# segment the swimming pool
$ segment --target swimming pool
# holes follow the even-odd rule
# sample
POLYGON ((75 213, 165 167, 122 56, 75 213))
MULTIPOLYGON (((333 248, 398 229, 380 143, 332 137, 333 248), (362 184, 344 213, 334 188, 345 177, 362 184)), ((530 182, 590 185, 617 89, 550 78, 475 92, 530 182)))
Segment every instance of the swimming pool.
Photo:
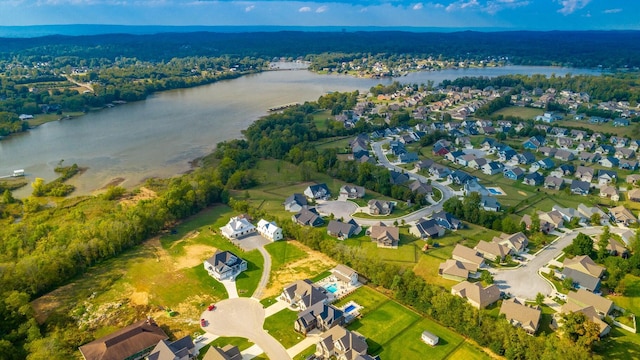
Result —
POLYGON ((356 306, 352 304, 351 304, 347 306, 344 310, 345 313, 349 313, 356 309, 356 306))
POLYGON ((333 294, 333 293, 337 292, 338 288, 336 284, 334 283, 330 283, 332 284, 325 285, 324 288, 328 291, 333 294))
POLYGON ((488 188, 488 190, 491 194, 498 195, 502 195, 502 192, 499 191, 493 188, 488 188))

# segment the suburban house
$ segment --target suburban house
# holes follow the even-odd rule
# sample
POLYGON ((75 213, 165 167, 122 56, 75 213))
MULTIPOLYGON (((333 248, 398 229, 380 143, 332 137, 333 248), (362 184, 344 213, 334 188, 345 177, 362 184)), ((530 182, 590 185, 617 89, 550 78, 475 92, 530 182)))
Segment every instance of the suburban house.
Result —
POLYGON ((620 197, 617 188, 614 186, 606 185, 604 185, 600 187, 600 191, 599 193, 600 197, 604 198, 608 198, 612 200, 613 201, 619 201, 620 197))
POLYGON ((324 332, 336 326, 341 326, 344 322, 344 315, 343 311, 338 309, 332 305, 327 304, 323 302, 318 302, 298 313, 294 326, 295 331, 299 332, 306 335, 311 331, 316 329, 324 332))
POLYGON ((381 200, 372 199, 368 203, 369 214, 374 215, 389 215, 392 211, 394 206, 393 202, 381 200))
POLYGON ((638 184, 640 184, 640 174, 630 174, 625 179, 627 183, 635 185, 638 184))
POLYGON ((535 155, 530 152, 526 151, 519 154, 518 155, 518 162, 521 164, 525 165, 534 163, 536 160, 535 155))
POLYGON ((289 304, 293 307, 302 310, 309 308, 318 303, 326 303, 328 298, 324 291, 315 285, 310 280, 307 279, 303 280, 298 280, 285 286, 281 295, 280 296, 281 299, 289 304))
POLYGON ((544 187, 547 189, 559 190, 561 189, 564 182, 562 178, 555 177, 550 175, 545 178, 544 183, 544 187))
POLYGON ((196 350, 195 345, 190 335, 188 335, 180 339, 172 342, 167 340, 161 340, 146 358, 148 360, 163 360, 167 359, 180 360, 188 360, 195 359, 198 355, 198 350, 196 350))
POLYGON ((564 220, 561 213, 556 210, 553 210, 549 212, 539 212, 538 214, 540 221, 540 226, 542 231, 549 233, 553 231, 557 228, 561 228, 564 224, 564 220))
POLYGON ((494 237, 492 240, 493 243, 499 244, 508 248, 512 253, 518 254, 526 252, 528 244, 528 237, 521 232, 513 234, 509 235, 510 234, 503 233, 498 237, 494 237))
POLYGON ((252 224, 244 217, 232 217, 228 223, 223 227, 219 228, 222 234, 229 239, 238 239, 242 237, 256 232, 256 227, 252 224))
POLYGON ((220 281, 229 279, 233 280, 240 272, 247 270, 247 262, 236 255, 229 251, 222 251, 218 250, 212 257, 204 261, 204 267, 211 276, 220 281))
POLYGON ((315 358, 325 360, 333 359, 342 360, 372 360, 375 359, 366 353, 368 348, 365 337, 355 332, 350 331, 340 326, 336 326, 322 334, 319 341, 316 346, 315 358))
POLYGON ((523 184, 524 183, 533 186, 538 186, 543 184, 545 179, 543 175, 538 172, 534 172, 524 176, 523 184))
POLYGON ((483 185, 479 183, 477 179, 474 179, 464 184, 463 189, 465 197, 474 192, 478 193, 481 196, 487 196, 491 195, 491 194, 487 188, 483 185))
POLYGON ((591 292, 598 293, 600 288, 600 279, 587 273, 580 271, 567 267, 562 270, 562 278, 565 279, 569 278, 572 279, 572 283, 574 288, 583 289, 591 292))
POLYGON ((590 275, 599 278, 604 274, 605 268, 601 266, 596 264, 587 254, 582 256, 575 256, 573 259, 565 258, 563 262, 563 268, 570 268, 590 275))
POLYGON ((612 257, 613 256, 620 256, 625 257, 625 253, 628 257, 628 250, 623 244, 616 240, 612 238, 610 238, 608 243, 606 247, 606 249, 612 257))
POLYGON ((451 292, 454 296, 459 296, 466 300, 474 307, 478 309, 482 309, 494 303, 500 299, 500 290, 497 285, 493 284, 488 286, 485 289, 480 282, 471 283, 466 280, 452 287, 451 292))
POLYGON ((406 152, 398 155, 398 161, 401 163, 408 163, 415 162, 419 160, 417 153, 413 152, 406 152))
POLYGON ((262 236, 271 241, 277 241, 283 239, 283 234, 282 229, 277 226, 274 222, 269 222, 263 219, 258 222, 257 230, 262 236))
POLYGON ((575 177, 580 180, 583 181, 590 183, 592 180, 594 176, 594 169, 589 167, 583 166, 578 166, 575 173, 575 177))
POLYGON ((483 210, 496 212, 500 211, 501 205, 494 197, 487 196, 483 196, 482 195, 481 200, 479 205, 481 206, 483 210))
POLYGON ((583 222, 587 220, 579 211, 573 208, 564 208, 560 206, 556 205, 553 205, 552 210, 557 212, 560 213, 564 221, 570 222, 571 221, 575 218, 579 218, 579 222, 583 222))
POLYGON ((140 321, 126 327, 108 335, 78 347, 85 360, 141 358, 150 353, 159 342, 168 339, 167 335, 162 329, 153 319, 150 318, 140 321))
POLYGON ((589 194, 590 187, 590 183, 585 181, 577 180, 574 179, 571 184, 570 187, 570 192, 573 194, 585 196, 589 194))
MULTIPOLYGON (((600 224, 598 225, 608 225, 609 223, 609 218, 606 213, 605 213, 600 209, 597 207, 589 207, 583 204, 579 204, 577 208, 578 212, 583 215, 586 219, 591 219, 591 217, 595 214, 597 214, 600 218, 600 224)), ((591 224, 594 225, 594 226, 599 224, 591 224)))
POLYGON ((477 269, 477 265, 471 263, 463 262, 453 259, 449 259, 439 265, 438 274, 446 279, 457 281, 462 281, 468 279, 470 273, 476 273, 477 269))
POLYGON ((618 176, 616 171, 600 169, 599 171, 598 169, 598 183, 601 185, 606 185, 616 181, 618 176))
POLYGON ((285 200, 283 204, 286 211, 293 212, 300 212, 303 208, 307 208, 308 204, 306 197, 302 194, 298 193, 294 193, 285 200))
POLYGON ((432 217, 438 224, 446 229, 452 230, 456 230, 462 228, 463 226, 462 222, 444 210, 433 214, 432 217))
POLYGON ((636 189, 629 190, 627 193, 628 198, 630 201, 639 202, 640 202, 640 189, 638 188, 634 188, 636 189))
POLYGON ((425 159, 418 162, 414 165, 416 170, 421 171, 421 170, 428 171, 434 163, 435 162, 431 159, 425 159))
POLYGON ((467 166, 473 169, 479 170, 480 169, 489 162, 484 158, 475 158, 468 162, 467 166))
POLYGON ((502 302, 499 314, 504 315, 509 323, 516 327, 520 327, 528 333, 532 335, 537 331, 540 323, 541 313, 541 309, 532 307, 523 304, 514 298, 514 299, 505 300, 502 302))
POLYGON ((504 164, 495 161, 491 161, 482 166, 482 172, 487 175, 493 175, 498 174, 502 172, 504 168, 504 164))
POLYGON ((367 230, 367 234, 371 237, 372 241, 376 242, 378 247, 391 248, 397 248, 399 241, 399 228, 392 226, 387 226, 382 223, 372 226, 367 230))
POLYGON ((452 182, 459 185, 463 185, 475 178, 475 177, 463 171, 459 170, 454 170, 448 177, 452 182))
MULTIPOLYGON (((562 325, 562 314, 580 312, 585 315, 586 319, 593 322, 598 326, 599 330, 599 337, 601 338, 605 336, 610 332, 611 328, 606 322, 602 320, 602 316, 598 313, 594 306, 587 306, 579 305, 573 302, 566 302, 561 308, 559 313, 554 314, 552 322, 552 325, 558 327, 562 325)), ((584 291, 583 289, 578 291, 584 291)))
POLYGON ((541 146, 545 145, 546 144, 546 140, 543 136, 537 135, 530 138, 523 143, 523 148, 525 149, 532 150, 536 150, 541 146))
POLYGON ((466 263, 472 264, 475 268, 473 268, 472 272, 476 272, 478 268, 482 267, 484 264, 484 260, 479 254, 476 250, 470 248, 460 244, 456 244, 452 253, 452 258, 461 262, 466 263))
POLYGON ((440 226, 434 219, 426 219, 422 218, 415 223, 415 224, 411 226, 410 231, 411 234, 423 239, 426 238, 435 238, 443 236, 445 233, 445 228, 440 226))
POLYGON ((353 269, 343 264, 339 264, 330 271, 338 280, 350 285, 354 286, 358 285, 359 278, 357 272, 353 269))
POLYGON ((433 196, 433 190, 432 185, 423 183, 418 180, 415 180, 408 184, 408 187, 411 191, 420 195, 429 196, 433 196))
POLYGON ((427 344, 433 346, 437 345, 439 338, 438 336, 426 330, 422 332, 421 336, 421 340, 427 344))
POLYGON ((616 223, 621 223, 627 226, 637 222, 637 219, 634 214, 623 206, 618 206, 610 209, 609 211, 612 218, 616 223))
POLYGON ((574 160, 575 156, 574 155, 571 151, 563 149, 559 149, 554 155, 554 158, 559 160, 566 161, 570 161, 574 160))
POLYGON ((310 209, 304 208, 299 212, 292 216, 292 221, 300 225, 305 226, 315 226, 313 227, 321 226, 325 221, 322 219, 314 208, 310 209))
POLYGON ((518 180, 523 178, 525 173, 523 169, 516 167, 514 167, 509 169, 505 168, 503 172, 503 176, 506 178, 513 180, 518 180))
POLYGON ((606 316, 613 310, 614 306, 612 301, 603 297, 592 293, 585 290, 579 290, 575 291, 570 291, 567 295, 567 303, 571 303, 583 308, 593 306, 597 313, 602 317, 606 316))
POLYGON ((512 251, 508 247, 498 243, 492 242, 488 242, 481 240, 474 248, 478 253, 486 259, 490 261, 502 262, 505 258, 512 251))
POLYGON ((361 186, 349 185, 343 185, 340 189, 340 196, 343 196, 349 199, 352 199, 361 198, 365 196, 365 188, 361 186))
POLYGON ((308 186, 304 191, 304 195, 308 198, 314 200, 327 200, 330 196, 330 192, 326 184, 322 183, 308 186))
POLYGON ((354 219, 352 219, 346 223, 338 220, 331 220, 328 225, 327 232, 330 236, 335 237, 341 240, 345 240, 352 236, 361 233, 362 229, 357 223, 354 219))
POLYGON ((222 348, 214 346, 209 347, 206 354, 204 355, 203 360, 242 360, 242 355, 238 347, 230 345, 227 345, 222 348))

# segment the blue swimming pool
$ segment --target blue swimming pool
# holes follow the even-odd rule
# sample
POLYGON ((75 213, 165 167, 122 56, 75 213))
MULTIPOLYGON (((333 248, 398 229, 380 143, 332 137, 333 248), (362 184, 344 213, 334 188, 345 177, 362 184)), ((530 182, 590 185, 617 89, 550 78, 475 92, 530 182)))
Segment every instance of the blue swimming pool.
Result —
POLYGON ((325 284, 324 288, 331 293, 335 293, 338 289, 337 285, 334 283, 326 285, 325 284))
POLYGON ((345 313, 349 313, 356 309, 356 306, 352 304, 351 304, 347 306, 344 310, 345 313))
POLYGON ((491 194, 496 195, 501 195, 504 194, 500 191, 493 188, 489 188, 487 189, 491 194))

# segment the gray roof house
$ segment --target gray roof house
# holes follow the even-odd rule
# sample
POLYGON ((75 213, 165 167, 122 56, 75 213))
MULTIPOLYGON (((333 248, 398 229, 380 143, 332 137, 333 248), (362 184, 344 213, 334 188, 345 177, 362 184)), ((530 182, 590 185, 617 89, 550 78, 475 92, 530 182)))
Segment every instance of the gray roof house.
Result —
POLYGON ((312 199, 316 199, 316 200, 320 199, 325 200, 329 198, 330 196, 330 192, 326 184, 322 183, 321 184, 317 184, 308 186, 306 190, 305 188, 304 194, 307 198, 312 199))
POLYGON ((331 220, 328 225, 327 229, 327 233, 331 236, 343 240, 347 239, 352 236, 360 233, 363 229, 357 223, 354 219, 352 219, 346 223, 338 220, 331 220))
POLYGON ((195 358, 199 352, 195 349, 195 345, 189 334, 187 336, 172 342, 165 339, 160 341, 147 357, 146 360, 163 360, 167 359, 174 360, 189 360, 195 358))
POLYGON ((350 331, 340 326, 336 326, 323 333, 319 341, 316 346, 316 358, 324 359, 337 358, 335 359, 348 360, 373 359, 366 354, 368 347, 365 337, 355 332, 350 331))
POLYGON ((295 331, 299 332, 306 335, 310 331, 317 329, 323 332, 328 330, 336 326, 341 326, 344 322, 344 315, 343 311, 338 309, 332 305, 327 304, 323 302, 319 302, 306 309, 298 313, 294 326, 295 331))
POLYGON ((564 184, 564 179, 553 176, 547 176, 544 181, 544 187, 548 189, 552 189, 559 190, 561 189, 563 184, 564 184))
POLYGON ((372 199, 368 203, 369 214, 376 215, 387 215, 391 213, 393 209, 394 205, 392 202, 388 201, 372 199))
POLYGON ((445 228, 441 227, 434 219, 426 219, 422 218, 415 223, 410 229, 410 233, 420 238, 434 238, 443 236, 445 233, 445 228))
POLYGON ((204 267, 210 275, 218 280, 232 279, 247 268, 247 262, 230 251, 222 251, 218 250, 212 257, 204 261, 204 267))
POLYGON ((327 303, 328 298, 324 291, 315 285, 310 280, 306 279, 304 280, 298 280, 285 286, 280 297, 282 300, 301 310, 309 308, 318 303, 327 303))
POLYGON ((296 214, 292 216, 292 221, 300 225, 307 226, 321 226, 325 221, 322 219, 314 208, 309 209, 303 208, 296 214))
POLYGON ((565 267, 562 272, 563 278, 571 278, 573 281, 574 287, 596 293, 599 292, 600 286, 600 280, 599 278, 583 272, 570 268, 565 267))
POLYGON ((570 187, 570 190, 572 194, 582 195, 585 196, 589 194, 590 184, 589 182, 577 180, 573 180, 570 187))
POLYGON ((340 189, 340 195, 348 198, 351 199, 361 198, 365 196, 365 188, 361 186, 351 185, 343 185, 340 189))
POLYGON ((306 197, 302 194, 298 193, 294 193, 285 200, 283 204, 286 211, 294 212, 298 212, 304 208, 306 208, 308 204, 306 197))

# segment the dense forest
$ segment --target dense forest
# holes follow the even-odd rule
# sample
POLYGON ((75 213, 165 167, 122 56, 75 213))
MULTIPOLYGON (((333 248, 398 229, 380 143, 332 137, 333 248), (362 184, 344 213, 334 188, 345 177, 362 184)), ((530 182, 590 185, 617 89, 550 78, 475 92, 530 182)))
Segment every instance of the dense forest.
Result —
POLYGON ((0 58, 27 57, 35 61, 45 61, 52 57, 77 57, 83 59, 114 59, 118 57, 134 57, 144 61, 162 62, 178 57, 208 56, 267 57, 295 57, 327 53, 344 53, 343 61, 361 54, 406 54, 424 57, 432 56, 459 59, 485 59, 489 57, 504 57, 514 64, 539 65, 560 65, 578 67, 602 67, 613 68, 636 67, 640 65, 640 32, 633 31, 545 32, 482 32, 422 33, 391 31, 365 32, 304 32, 285 31, 281 32, 225 33, 198 32, 194 33, 164 33, 152 35, 132 35, 120 34, 71 37, 67 36, 50 36, 35 38, 5 38, 0 40, 0 58))

